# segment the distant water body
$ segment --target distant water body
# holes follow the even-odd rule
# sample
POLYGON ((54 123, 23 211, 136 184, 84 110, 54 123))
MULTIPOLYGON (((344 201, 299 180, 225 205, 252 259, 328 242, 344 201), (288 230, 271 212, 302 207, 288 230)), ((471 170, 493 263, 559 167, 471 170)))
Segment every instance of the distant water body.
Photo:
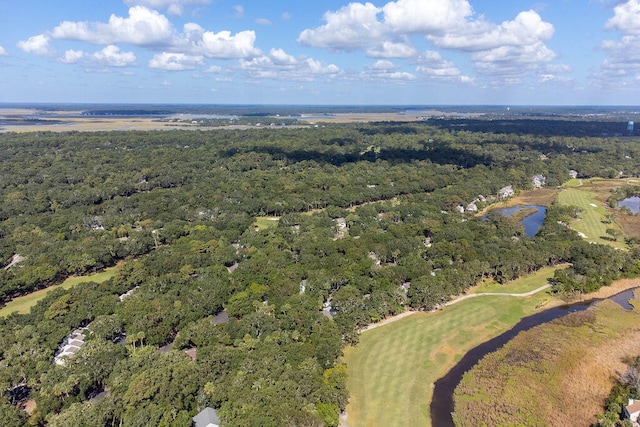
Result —
POLYGON ((620 115, 639 114, 638 107, 618 106, 530 106, 484 105, 336 105, 238 104, 173 104, 169 103, 157 104, 132 103, 128 104, 102 103, 0 103, 0 109, 34 109, 45 112, 54 111, 82 112, 97 115, 117 114, 124 115, 170 115, 183 114, 236 116, 294 116, 306 114, 382 113, 412 114, 437 111, 446 113, 483 114, 498 114, 504 116, 543 116, 547 117, 568 116, 620 115))

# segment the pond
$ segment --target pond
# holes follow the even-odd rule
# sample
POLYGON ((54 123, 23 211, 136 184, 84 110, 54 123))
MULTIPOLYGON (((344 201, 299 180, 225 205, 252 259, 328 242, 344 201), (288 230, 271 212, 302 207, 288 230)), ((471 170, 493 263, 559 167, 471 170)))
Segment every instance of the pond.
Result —
POLYGON ((640 197, 636 196, 634 196, 622 200, 618 202, 618 206, 621 207, 625 207, 629 209, 633 214, 637 214, 640 213, 640 197))
POLYGON ((535 211, 521 219, 521 224, 523 225, 525 234, 528 237, 534 237, 543 224, 544 222, 546 211, 546 206, 531 205, 521 206, 516 206, 507 208, 497 209, 497 211, 508 217, 511 217, 522 210, 530 210, 535 209, 535 211))
MULTIPOLYGON (((471 369, 486 355, 499 349, 521 332, 550 321, 572 312, 584 310, 602 300, 595 300, 556 307, 524 318, 511 329, 496 337, 478 346, 466 353, 464 357, 443 377, 435 382, 433 396, 430 408, 432 426, 445 427, 454 426, 452 415, 454 407, 453 393, 465 373, 471 369)), ((628 310, 633 308, 628 301, 633 298, 634 288, 620 293, 609 298, 628 310)))

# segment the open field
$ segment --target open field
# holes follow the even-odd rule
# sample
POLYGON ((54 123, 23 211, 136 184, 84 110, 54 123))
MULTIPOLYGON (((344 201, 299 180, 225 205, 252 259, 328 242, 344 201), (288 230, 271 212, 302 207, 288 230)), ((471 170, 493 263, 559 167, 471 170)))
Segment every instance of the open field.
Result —
MULTIPOLYGON (((442 376, 470 349, 510 328, 522 318, 538 310, 561 302, 546 292, 542 292, 527 298, 508 298, 500 296, 484 296, 480 298, 473 298, 431 313, 417 313, 380 328, 373 329, 361 335, 359 345, 346 349, 344 358, 349 370, 348 386, 352 397, 347 409, 347 422, 350 427, 395 425, 420 426, 430 425, 429 410, 433 383, 442 376)), ((544 285, 553 273, 553 269, 544 269, 529 277, 502 286, 501 290, 505 293, 530 291, 544 285)), ((492 287, 477 290, 485 292, 492 287)))
POLYGON ((254 221, 253 227, 260 231, 266 229, 273 227, 277 227, 279 219, 279 217, 274 217, 271 216, 267 217, 257 217, 255 223, 254 221))
POLYGON ((604 412, 603 403, 614 384, 613 379, 626 368, 623 360, 637 355, 640 351, 640 333, 637 328, 640 318, 640 310, 627 311, 612 301, 605 301, 584 312, 575 313, 520 334, 501 349, 488 355, 466 374, 456 390, 454 419, 459 426, 496 425, 591 425, 596 422, 595 414, 604 412))
POLYGON ((45 297, 50 292, 58 288, 68 289, 80 283, 92 281, 98 283, 104 282, 114 276, 117 267, 110 267, 101 272, 85 276, 74 276, 67 279, 62 283, 58 285, 54 285, 44 289, 33 292, 27 295, 15 298, 0 309, 0 317, 5 317, 12 313, 16 312, 20 314, 27 314, 34 305, 45 297))
POLYGON ((607 216, 609 212, 606 208, 601 196, 597 197, 599 193, 590 190, 591 186, 584 185, 578 188, 565 188, 558 196, 558 200, 561 204, 577 206, 580 210, 579 214, 579 219, 571 222, 571 228, 580 233, 587 241, 597 243, 610 245, 621 249, 627 247, 622 238, 615 241, 608 239, 607 229, 616 229, 622 236, 622 231, 618 225, 614 222, 608 224, 602 221, 607 221, 607 216))

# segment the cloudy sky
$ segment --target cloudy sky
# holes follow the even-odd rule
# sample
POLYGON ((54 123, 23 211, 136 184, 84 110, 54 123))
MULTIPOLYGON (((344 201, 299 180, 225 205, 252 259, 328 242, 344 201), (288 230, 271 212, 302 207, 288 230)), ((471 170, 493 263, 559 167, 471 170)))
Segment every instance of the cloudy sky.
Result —
POLYGON ((0 0, 0 102, 69 102, 257 104, 445 104, 640 105, 640 0, 557 0, 535 1, 511 0, 411 0, 356 2, 333 0, 0 0))

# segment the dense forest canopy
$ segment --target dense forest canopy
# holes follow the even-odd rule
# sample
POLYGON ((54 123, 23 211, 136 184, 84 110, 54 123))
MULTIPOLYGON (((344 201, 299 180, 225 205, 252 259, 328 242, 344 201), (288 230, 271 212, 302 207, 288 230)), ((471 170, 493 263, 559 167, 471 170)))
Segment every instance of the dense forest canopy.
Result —
POLYGON ((632 137, 612 137, 592 132, 594 125, 565 120, 523 120, 517 123, 471 121, 465 126, 438 121, 412 123, 330 124, 313 128, 194 131, 0 134, 0 261, 7 267, 16 254, 24 259, 0 271, 0 297, 4 302, 69 277, 119 264, 115 276, 104 284, 89 283, 51 293, 26 315, 13 315, 0 321, 0 418, 21 426, 27 417, 16 405, 28 397, 38 405, 27 422, 37 425, 65 425, 69 419, 104 425, 184 425, 204 406, 216 407, 226 426, 335 425, 347 402, 346 369, 339 360, 344 343, 357 343, 359 328, 407 309, 431 309, 486 277, 505 282, 548 265, 570 262, 574 265, 555 277, 559 291, 590 291, 617 278, 640 274, 639 250, 631 240, 629 252, 587 243, 565 225, 577 212, 570 207, 548 206, 545 223, 535 237, 527 237, 518 221, 493 213, 478 217, 470 205, 480 209, 496 201, 502 188, 532 189, 534 176, 543 175, 547 186, 560 186, 575 170, 580 177, 640 176, 640 141, 632 137), (63 339, 78 327, 87 327, 85 345, 63 366, 51 362, 63 339), (183 351, 197 348, 194 361, 183 351), (223 309, 230 321, 217 321, 223 309))

